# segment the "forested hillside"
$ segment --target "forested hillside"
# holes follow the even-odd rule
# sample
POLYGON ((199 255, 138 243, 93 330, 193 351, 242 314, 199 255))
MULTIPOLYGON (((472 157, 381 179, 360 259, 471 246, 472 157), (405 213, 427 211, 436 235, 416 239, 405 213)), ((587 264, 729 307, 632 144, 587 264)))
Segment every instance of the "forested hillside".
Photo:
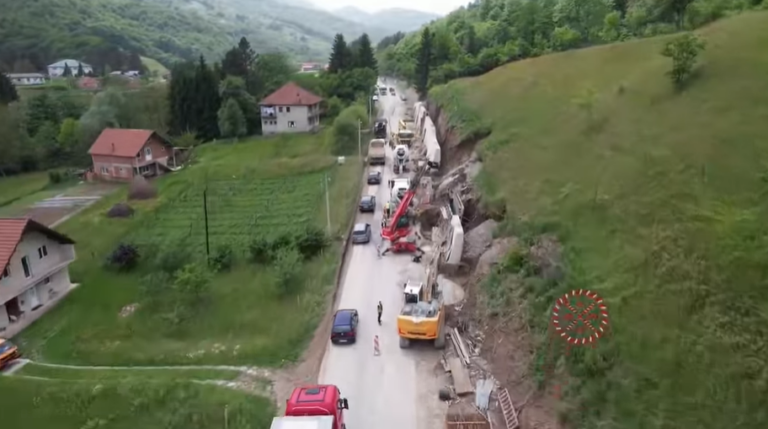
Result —
MULTIPOLYGON (((242 36, 250 39, 256 52, 282 51, 297 60, 327 60, 334 34, 342 31, 354 38, 364 33, 362 25, 341 19, 326 12, 294 6, 282 5, 278 1, 266 0, 243 1, 239 0, 88 0, 38 0, 23 2, 0 0, 0 41, 0 70, 11 72, 39 71, 47 64, 59 59, 69 57, 81 59, 96 66, 105 63, 114 69, 120 61, 116 58, 131 52, 156 59, 168 66, 178 59, 192 59, 201 54, 214 59, 242 36)), ((384 30, 380 30, 372 39, 383 36, 384 30)))
POLYGON ((456 11, 429 26, 430 49, 427 62, 421 73, 417 73, 417 61, 422 33, 386 38, 379 46, 379 62, 382 72, 407 78, 410 82, 423 81, 423 86, 437 85, 458 77, 479 75, 505 63, 555 52, 630 39, 671 33, 684 29, 696 28, 732 13, 758 6, 763 0, 519 0, 476 0, 467 7, 456 11), (428 76, 423 72, 429 70, 428 76))

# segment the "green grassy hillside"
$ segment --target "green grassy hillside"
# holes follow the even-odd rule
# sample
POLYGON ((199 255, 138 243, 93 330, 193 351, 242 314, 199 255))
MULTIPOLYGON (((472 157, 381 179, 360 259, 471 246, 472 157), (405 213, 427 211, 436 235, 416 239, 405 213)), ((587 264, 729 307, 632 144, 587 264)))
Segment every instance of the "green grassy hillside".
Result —
POLYGON ((503 201, 512 217, 528 219, 507 222, 508 231, 521 235, 535 231, 554 231, 566 245, 567 278, 557 284, 526 281, 543 351, 546 347, 547 310, 564 291, 581 288, 596 290, 607 299, 613 323, 612 334, 595 349, 575 350, 566 360, 571 379, 566 394, 568 401, 585 406, 568 414, 574 427, 586 428, 768 428, 768 349, 768 221, 768 12, 754 12, 724 20, 698 32, 709 44, 701 59, 698 76, 684 92, 676 93, 665 73, 671 68, 670 60, 658 54, 669 37, 641 40, 519 61, 477 78, 461 80, 433 90, 432 97, 453 104, 453 122, 490 126, 493 132, 480 147, 485 164, 481 185, 488 199, 503 201))

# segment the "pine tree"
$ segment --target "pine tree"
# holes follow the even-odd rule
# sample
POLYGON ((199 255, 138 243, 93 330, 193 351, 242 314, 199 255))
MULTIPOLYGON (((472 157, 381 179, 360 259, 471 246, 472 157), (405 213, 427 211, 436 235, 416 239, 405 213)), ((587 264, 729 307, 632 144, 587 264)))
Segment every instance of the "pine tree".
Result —
POLYGON ((432 64, 432 51, 433 35, 428 27, 425 27, 422 32, 420 42, 417 60, 416 71, 416 89, 422 97, 426 96, 428 90, 430 69, 432 64))
POLYGON ((207 65, 203 56, 200 56, 199 62, 195 74, 195 87, 197 115, 199 121, 197 127, 197 135, 202 140, 207 140, 215 138, 219 135, 218 131, 218 111, 221 104, 221 100, 218 89, 219 83, 214 71, 207 65))
POLYGON ((247 39, 243 36, 237 45, 226 52, 221 64, 221 67, 224 74, 231 76, 237 76, 246 79, 256 60, 256 55, 247 39))
POLYGON ((338 73, 352 69, 351 58, 351 53, 342 33, 337 33, 333 41, 331 57, 329 58, 328 73, 338 73))
POLYGON ((376 71, 378 67, 371 42, 369 36, 364 33, 359 40, 359 45, 355 53, 355 68, 367 68, 376 71))
POLYGON ((8 104, 19 99, 18 94, 14 85, 8 76, 0 71, 0 104, 8 104))
POLYGON ((79 77, 83 77, 85 74, 82 64, 83 63, 78 63, 77 74, 76 76, 79 77))
POLYGON ((242 111, 237 101, 233 98, 229 98, 219 110, 217 115, 219 131, 223 137, 233 137, 236 139, 246 134, 246 122, 242 111))
POLYGON ((170 82, 168 93, 169 119, 169 126, 172 133, 178 135, 187 132, 196 133, 198 121, 198 112, 196 96, 195 81, 195 72, 196 66, 193 62, 177 63, 171 71, 172 78, 170 82))
POLYGON ((62 76, 65 77, 70 77, 72 76, 72 72, 68 65, 69 64, 65 62, 65 65, 62 76))

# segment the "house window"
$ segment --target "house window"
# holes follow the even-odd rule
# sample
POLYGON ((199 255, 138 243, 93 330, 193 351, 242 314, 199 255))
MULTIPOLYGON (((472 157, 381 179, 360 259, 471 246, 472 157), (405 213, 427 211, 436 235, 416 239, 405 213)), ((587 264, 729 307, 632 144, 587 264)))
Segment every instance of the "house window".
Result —
POLYGON ((109 168, 104 166, 103 165, 100 169, 101 174, 105 175, 108 174, 109 174, 109 168))
POLYGON ((278 107, 278 111, 282 113, 283 112, 283 108, 284 107, 280 106, 278 107))
POLYGON ((152 155, 152 152, 150 147, 146 147, 144 151, 146 156, 148 157, 152 155))
POLYGON ((21 260, 23 270, 25 278, 29 278, 32 277, 32 272, 31 267, 28 256, 24 256, 21 260))
POLYGON ((288 127, 291 128, 295 128, 295 122, 293 121, 288 121, 288 127))
POLYGON ((42 259, 48 255, 47 248, 44 244, 42 247, 40 247, 37 249, 38 253, 40 259, 42 259))
POLYGON ((51 283, 50 277, 46 277, 43 281, 42 283, 43 285, 47 285, 51 283))
POLYGON ((0 276, 0 280, 10 277, 10 269, 11 268, 8 267, 4 268, 1 275, 0 276))
POLYGON ((141 151, 139 151, 136 155, 136 159, 140 159, 141 157, 141 151))
POLYGON ((287 107, 286 108, 286 112, 290 113, 289 112, 291 111, 289 106, 287 107))

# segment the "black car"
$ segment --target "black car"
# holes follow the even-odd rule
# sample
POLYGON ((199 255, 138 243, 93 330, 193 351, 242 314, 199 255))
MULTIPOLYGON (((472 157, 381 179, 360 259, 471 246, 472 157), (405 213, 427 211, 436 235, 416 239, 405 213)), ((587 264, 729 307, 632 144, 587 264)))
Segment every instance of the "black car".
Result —
POLYGON ((362 213, 368 212, 372 213, 375 212, 376 204, 376 200, 375 196, 369 195, 362 197, 359 206, 359 211, 362 213))
POLYGON ((354 225, 351 239, 353 244, 362 244, 369 243, 371 239, 372 232, 371 231, 371 225, 367 223, 358 223, 354 225))
POLYGON ((359 322, 359 318, 358 311, 354 309, 339 309, 334 316, 331 337, 332 343, 347 342, 352 343, 356 342, 357 327, 359 322))
POLYGON ((369 172, 367 180, 367 184, 370 185, 376 185, 381 184, 382 176, 381 172, 377 171, 373 171, 375 172, 369 172))

